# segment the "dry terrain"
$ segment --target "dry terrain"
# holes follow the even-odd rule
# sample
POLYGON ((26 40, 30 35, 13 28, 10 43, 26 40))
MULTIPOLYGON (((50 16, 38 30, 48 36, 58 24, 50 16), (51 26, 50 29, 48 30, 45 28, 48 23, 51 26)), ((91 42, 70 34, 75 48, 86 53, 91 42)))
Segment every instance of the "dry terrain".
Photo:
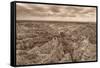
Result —
POLYGON ((58 63, 70 62, 74 62, 91 61, 96 61, 96 39, 96 7, 74 6, 55 5, 39 4, 18 3, 17 3, 16 6, 16 64, 18 65, 22 65, 39 64, 58 63))
POLYGON ((95 61, 96 59, 96 25, 94 24, 82 24, 72 23, 74 24, 66 23, 62 23, 62 24, 55 22, 53 23, 52 21, 51 23, 47 22, 23 22, 21 21, 16 23, 17 27, 17 38, 16 43, 17 41, 16 49, 17 47, 16 55, 17 61, 17 65, 21 65, 36 64, 56 63, 71 62, 89 61, 95 61))

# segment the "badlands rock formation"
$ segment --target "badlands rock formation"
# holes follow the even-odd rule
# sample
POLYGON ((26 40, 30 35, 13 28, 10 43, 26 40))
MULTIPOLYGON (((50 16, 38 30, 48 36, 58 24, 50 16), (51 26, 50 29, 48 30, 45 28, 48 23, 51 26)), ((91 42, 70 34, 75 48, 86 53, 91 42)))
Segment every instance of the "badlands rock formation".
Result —
POLYGON ((57 63, 70 62, 91 61, 95 61, 96 59, 96 8, 94 7, 87 7, 69 6, 63 6, 49 5, 45 5, 37 4, 39 5, 33 4, 24 4, 18 3, 16 7, 17 14, 16 29, 17 32, 16 37, 16 64, 19 65, 39 64, 57 63))

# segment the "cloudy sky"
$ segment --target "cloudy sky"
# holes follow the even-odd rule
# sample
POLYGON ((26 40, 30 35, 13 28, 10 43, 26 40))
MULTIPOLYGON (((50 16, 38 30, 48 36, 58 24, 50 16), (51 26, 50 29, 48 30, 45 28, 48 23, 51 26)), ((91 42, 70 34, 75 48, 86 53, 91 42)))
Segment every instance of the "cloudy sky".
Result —
POLYGON ((45 20, 43 19, 48 20, 59 20, 70 21, 68 20, 73 21, 88 21, 95 22, 96 20, 96 8, 94 7, 87 7, 73 6, 54 5, 40 4, 35 4, 21 3, 17 3, 16 9, 17 15, 17 20, 35 20, 39 19, 40 20, 45 20))

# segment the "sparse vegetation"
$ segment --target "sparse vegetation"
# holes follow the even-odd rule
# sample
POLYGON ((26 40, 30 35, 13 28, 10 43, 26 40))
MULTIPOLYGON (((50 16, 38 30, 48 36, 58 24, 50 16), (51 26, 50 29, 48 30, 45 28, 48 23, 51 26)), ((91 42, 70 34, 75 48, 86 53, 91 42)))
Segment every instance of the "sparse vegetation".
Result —
POLYGON ((41 23, 35 22, 17 22, 16 24, 17 36, 16 41, 17 45, 16 46, 17 48, 16 53, 17 65, 32 64, 40 64, 53 63, 70 62, 88 61, 92 61, 96 60, 96 25, 94 24, 80 24, 62 23, 50 23, 46 22, 41 23))

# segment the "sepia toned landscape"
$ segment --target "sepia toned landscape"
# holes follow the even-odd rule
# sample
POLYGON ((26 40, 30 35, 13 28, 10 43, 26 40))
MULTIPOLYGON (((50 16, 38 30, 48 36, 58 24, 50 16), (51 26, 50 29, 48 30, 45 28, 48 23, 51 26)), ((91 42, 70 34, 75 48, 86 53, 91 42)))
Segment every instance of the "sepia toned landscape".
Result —
POLYGON ((92 61, 96 61, 97 57, 96 59, 96 7, 89 7, 71 6, 52 5, 38 4, 31 4, 17 3, 16 10, 16 32, 16 64, 18 65, 22 65, 41 64, 45 64, 56 63, 75 62, 92 61))

